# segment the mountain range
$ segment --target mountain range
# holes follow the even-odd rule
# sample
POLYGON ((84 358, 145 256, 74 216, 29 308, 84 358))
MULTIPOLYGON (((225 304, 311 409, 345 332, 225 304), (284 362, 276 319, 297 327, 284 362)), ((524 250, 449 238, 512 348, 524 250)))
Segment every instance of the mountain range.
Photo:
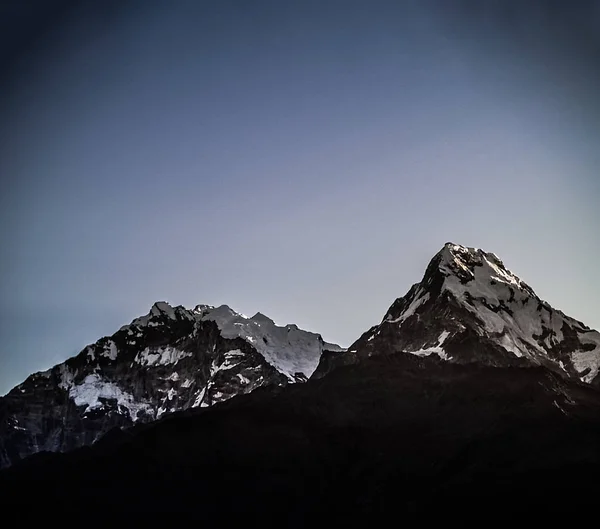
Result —
POLYGON ((112 335, 84 348, 78 355, 46 371, 33 374, 0 399, 0 464, 6 466, 38 451, 65 451, 92 444, 113 428, 126 428, 138 423, 152 422, 171 412, 209 406, 266 385, 282 386, 307 380, 316 369, 323 351, 342 351, 341 347, 323 341, 320 335, 302 330, 295 325, 278 326, 260 312, 249 318, 224 305, 219 307, 200 305, 191 310, 157 301, 147 315, 135 319, 112 335))
POLYGON ((392 516, 402 519, 478 519, 500 509, 506 515, 536 514, 536 520, 552 521, 557 513, 572 514, 593 504, 599 491, 596 477, 600 467, 600 334, 544 302, 494 254, 448 242, 431 260, 421 281, 392 303, 381 322, 366 331, 346 350, 293 325, 281 327, 259 312, 249 319, 226 306, 173 307, 158 301, 148 313, 48 371, 32 375, 0 400, 0 459, 5 469, 0 474, 2 498, 74 509, 105 509, 136 514, 140 519, 167 511, 198 522, 224 517, 233 524, 256 519, 296 528, 330 519, 348 525, 382 522, 392 516), (31 482, 40 484, 32 493, 31 482))

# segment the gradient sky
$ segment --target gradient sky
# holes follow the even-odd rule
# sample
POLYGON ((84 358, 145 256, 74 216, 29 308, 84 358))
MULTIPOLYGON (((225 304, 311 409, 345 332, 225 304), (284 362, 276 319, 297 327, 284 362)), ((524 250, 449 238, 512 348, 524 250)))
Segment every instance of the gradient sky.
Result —
POLYGON ((598 2, 452 1, 241 1, 36 2, 2 6, 0 121, 1 230, 0 395, 34 372, 61 361, 148 310, 156 299, 187 306, 224 303, 248 315, 261 311, 282 324, 293 322, 345 347, 382 318, 391 302, 421 278, 430 259, 447 240, 495 252, 546 301, 590 326, 600 329, 600 234, 600 39, 598 2))

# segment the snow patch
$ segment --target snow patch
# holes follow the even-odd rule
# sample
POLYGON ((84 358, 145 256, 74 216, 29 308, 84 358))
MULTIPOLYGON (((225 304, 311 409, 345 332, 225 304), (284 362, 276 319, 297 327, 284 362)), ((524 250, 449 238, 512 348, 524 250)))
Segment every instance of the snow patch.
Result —
POLYGON ((242 375, 243 374, 236 374, 237 378, 239 379, 242 384, 246 385, 250 383, 250 380, 242 375))
POLYGON ((519 347, 517 343, 513 337, 510 333, 511 332, 507 332, 501 336, 500 340, 500 344, 504 349, 518 357, 523 357, 523 353, 519 347))
POLYGON ((424 296, 420 296, 421 291, 420 290, 416 293, 415 297, 411 303, 407 308, 398 318, 385 320, 389 323, 401 323, 403 322, 415 313, 418 308, 429 300, 430 295, 428 291, 424 296))
POLYGON ((77 406, 86 406, 85 413, 104 406, 100 399, 113 399, 117 401, 118 405, 123 407, 127 410, 132 421, 135 422, 140 412, 152 413, 152 408, 147 402, 136 401, 132 395, 124 391, 118 386, 110 381, 104 380, 97 374, 91 374, 86 377, 81 384, 75 385, 69 390, 69 395, 74 401, 77 406))
POLYGON ((559 360, 558 364, 561 369, 566 372, 568 372, 565 366, 564 362, 560 361, 559 360))
POLYGON ((443 348, 441 347, 450 334, 448 331, 443 331, 438 338, 437 343, 434 347, 423 348, 416 351, 404 351, 413 355, 422 356, 429 356, 432 354, 437 354, 441 359, 446 360, 450 359, 443 348))
POLYGON ((275 325, 272 320, 261 315, 256 318, 246 318, 225 305, 212 309, 203 308, 201 312, 201 319, 215 321, 220 330, 223 337, 232 339, 240 337, 252 344, 268 363, 286 376, 290 382, 295 382, 294 373, 301 373, 309 378, 316 369, 323 350, 324 342, 318 334, 298 329, 294 324, 283 327, 275 325))
POLYGON ((204 404, 202 401, 203 401, 206 392, 207 386, 205 386, 197 395, 195 400, 193 404, 192 403, 192 408, 200 406, 204 404))
POLYGON ((235 350, 232 350, 224 354, 224 361, 219 365, 215 359, 212 364, 210 368, 210 373, 211 379, 218 372, 228 370, 240 364, 242 360, 238 358, 245 355, 239 349, 235 350))
POLYGON ((178 316, 183 319, 194 320, 194 316, 192 312, 185 309, 181 306, 174 308, 169 303, 162 301, 155 302, 148 314, 134 319, 131 324, 121 327, 120 331, 128 330, 132 327, 155 327, 163 324, 155 319, 167 316, 166 317, 171 320, 177 320, 178 316))
POLYGON ((175 364, 184 358, 193 356, 193 353, 180 350, 170 346, 161 346, 163 347, 147 348, 135 355, 134 362, 144 366, 153 366, 175 364))
POLYGON ((109 340, 107 344, 106 343, 104 347, 100 355, 100 356, 107 357, 112 361, 116 360, 118 354, 118 350, 116 345, 114 341, 110 340, 109 340))
POLYGON ((573 366, 578 373, 581 373, 589 369, 590 371, 582 377, 580 377, 583 382, 591 383, 598 374, 600 367, 600 348, 590 351, 578 351, 571 353, 571 358, 573 366))
POLYGON ((72 387, 74 379, 76 373, 71 372, 66 364, 61 364, 58 366, 59 372, 59 379, 60 377, 59 387, 65 390, 69 390, 72 387))

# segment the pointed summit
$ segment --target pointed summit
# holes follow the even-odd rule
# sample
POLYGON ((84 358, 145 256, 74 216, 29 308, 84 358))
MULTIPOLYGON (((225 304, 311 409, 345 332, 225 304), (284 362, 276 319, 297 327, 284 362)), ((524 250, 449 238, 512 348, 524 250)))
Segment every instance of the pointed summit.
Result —
POLYGON ((458 363, 474 363, 497 366, 522 366, 543 365, 567 377, 574 378, 586 383, 600 384, 600 334, 551 306, 536 295, 533 289, 507 268, 494 253, 449 242, 431 259, 421 282, 413 285, 405 296, 397 299, 388 310, 381 323, 368 330, 349 349, 349 354, 356 355, 356 360, 378 354, 408 353, 419 356, 437 356, 440 360, 458 363))
POLYGON ((269 325, 275 325, 275 323, 272 319, 265 315, 260 312, 258 312, 253 316, 250 319, 257 323, 265 323, 269 325))

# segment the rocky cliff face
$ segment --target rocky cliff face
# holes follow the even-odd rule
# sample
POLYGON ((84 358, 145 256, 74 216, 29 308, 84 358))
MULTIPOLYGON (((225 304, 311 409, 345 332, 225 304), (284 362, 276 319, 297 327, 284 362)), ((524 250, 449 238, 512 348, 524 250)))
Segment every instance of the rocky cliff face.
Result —
POLYGON ((93 443, 114 427, 126 428, 135 424, 154 421, 171 412, 196 407, 207 407, 240 394, 248 393, 259 387, 271 385, 280 386, 306 380, 316 368, 323 349, 340 350, 338 346, 324 342, 320 335, 301 330, 295 324, 281 327, 260 313, 249 319, 226 306, 216 307, 201 305, 192 310, 157 302, 148 315, 138 318, 115 333, 87 347, 78 355, 48 370, 31 376, 0 399, 0 466, 7 466, 31 454, 41 451, 65 451, 93 443))
POLYGON ((315 376, 319 377, 337 365, 353 363, 374 355, 396 353, 436 357, 439 361, 455 363, 477 363, 490 366, 544 366, 568 378, 600 387, 600 334, 542 301, 528 285, 507 269, 495 254, 478 249, 447 243, 430 263, 421 282, 413 285, 405 296, 397 299, 388 310, 381 323, 368 330, 350 347, 347 353, 329 353, 323 357, 315 376))

